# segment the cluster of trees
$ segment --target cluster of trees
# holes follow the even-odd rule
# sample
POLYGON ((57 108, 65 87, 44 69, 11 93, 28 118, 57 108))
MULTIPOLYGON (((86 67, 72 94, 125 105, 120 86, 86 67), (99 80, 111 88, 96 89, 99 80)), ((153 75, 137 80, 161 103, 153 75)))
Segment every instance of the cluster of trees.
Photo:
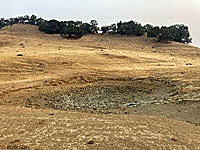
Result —
POLYGON ((168 27, 164 26, 160 27, 159 26, 155 26, 155 27, 149 24, 147 24, 143 26, 139 23, 134 21, 124 22, 120 22, 116 24, 113 24, 109 26, 104 26, 100 29, 96 20, 91 20, 91 22, 89 23, 84 23, 81 21, 63 21, 51 20, 49 21, 41 18, 37 18, 37 16, 33 15, 29 17, 27 14, 26 16, 22 16, 8 19, 0 18, 0 28, 10 25, 21 23, 28 24, 36 25, 39 26, 39 30, 48 34, 59 34, 64 38, 79 38, 83 36, 83 35, 92 34, 98 33, 98 31, 102 31, 102 33, 119 34, 124 35, 128 35, 141 36, 147 34, 147 37, 154 38, 156 38, 159 42, 164 41, 174 41, 188 44, 192 42, 189 31, 188 27, 182 24, 173 25, 168 27))
POLYGON ((97 21, 92 19, 90 23, 84 23, 80 21, 63 21, 51 20, 49 21, 45 21, 39 24, 39 30, 48 34, 60 34, 62 37, 67 38, 79 38, 83 36, 84 35, 96 33, 98 33, 99 30, 97 21))
POLYGON ((10 25, 21 23, 23 23, 35 25, 39 25, 40 23, 41 22, 45 20, 41 18, 36 18, 38 17, 34 15, 30 16, 26 15, 25 16, 21 16, 14 18, 4 19, 6 18, 0 18, 0 28, 10 25))
POLYGON ((79 38, 87 34, 98 33, 99 30, 97 21, 92 19, 90 23, 84 23, 81 21, 63 21, 51 20, 49 21, 41 18, 37 18, 37 16, 33 15, 29 17, 28 15, 25 16, 20 16, 15 18, 5 19, 4 18, 0 18, 0 28, 11 25, 16 24, 22 23, 23 24, 30 24, 39 26, 39 30, 48 34, 60 34, 62 37, 67 38, 79 38))
POLYGON ((120 21, 119 23, 110 25, 111 26, 105 26, 101 27, 102 34, 103 33, 117 34, 126 35, 130 35, 141 36, 147 34, 147 37, 154 38, 155 38, 160 42, 170 41, 174 41, 182 43, 188 44, 192 42, 192 38, 190 38, 189 28, 186 26, 182 24, 178 24, 167 27, 168 26, 161 26, 163 27, 156 26, 154 27, 153 25, 147 24, 143 26, 140 23, 132 21, 126 22, 124 22, 124 23, 120 21))
POLYGON ((153 27, 152 25, 148 24, 144 26, 144 29, 147 34, 147 37, 153 38, 157 38, 159 42, 160 41, 174 41, 182 43, 184 43, 188 44, 192 42, 192 38, 190 38, 189 28, 186 26, 182 24, 178 24, 167 27, 165 26, 160 27, 158 26, 153 27))
POLYGON ((102 32, 105 33, 117 34, 126 35, 131 35, 140 36, 145 34, 145 32, 143 26, 139 23, 134 21, 124 22, 124 23, 120 21, 119 23, 110 25, 111 26, 105 26, 101 27, 102 32))

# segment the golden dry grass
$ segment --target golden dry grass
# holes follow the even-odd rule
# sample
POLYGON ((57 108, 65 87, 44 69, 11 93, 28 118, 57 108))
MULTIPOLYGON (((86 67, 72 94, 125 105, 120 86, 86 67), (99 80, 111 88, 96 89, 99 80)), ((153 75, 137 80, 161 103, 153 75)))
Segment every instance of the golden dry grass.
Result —
POLYGON ((27 109, 19 106, 23 106, 23 99, 32 96, 43 93, 59 91, 76 86, 92 85, 99 81, 115 80, 117 78, 140 78, 144 77, 167 78, 182 81, 189 85, 179 90, 188 92, 199 91, 200 63, 200 49, 191 46, 175 43, 158 43, 145 37, 136 37, 101 35, 89 35, 77 40, 62 39, 59 35, 48 35, 38 31, 38 27, 29 25, 14 25, 0 30, 0 102, 1 106, 0 123, 1 123, 0 140, 1 146, 10 145, 15 140, 21 140, 13 144, 24 144, 29 146, 33 149, 116 149, 200 149, 200 128, 193 125, 163 118, 155 117, 126 115, 97 115, 81 113, 64 112, 55 110, 41 110, 27 109), (52 117, 47 115, 53 111, 56 115, 52 117), (90 140, 94 140, 94 144, 86 144, 90 140), (16 56, 21 53, 24 56, 16 56))

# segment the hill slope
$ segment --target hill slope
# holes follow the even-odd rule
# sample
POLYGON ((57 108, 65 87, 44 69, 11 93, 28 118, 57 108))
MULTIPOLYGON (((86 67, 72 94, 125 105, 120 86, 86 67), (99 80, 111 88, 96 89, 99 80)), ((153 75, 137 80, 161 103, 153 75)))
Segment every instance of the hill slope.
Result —
POLYGON ((171 43, 158 43, 153 40, 143 37, 114 36, 108 35, 89 35, 77 40, 71 40, 63 39, 58 35, 48 35, 38 31, 38 27, 29 25, 16 25, 0 30, 0 86, 1 136, 0 140, 1 146, 24 144, 32 148, 43 149, 50 149, 54 147, 65 150, 64 146, 79 149, 87 148, 96 149, 94 148, 109 149, 114 148, 125 149, 200 149, 199 145, 200 119, 200 84, 199 80, 200 74, 200 49, 194 47, 173 42, 171 43), (163 117, 172 118, 180 121, 178 121, 162 118, 163 117), (86 143, 91 140, 95 142, 90 144, 86 143), (152 115, 158 117, 142 116, 144 115, 152 115), (23 107, 30 107, 29 109, 23 107))

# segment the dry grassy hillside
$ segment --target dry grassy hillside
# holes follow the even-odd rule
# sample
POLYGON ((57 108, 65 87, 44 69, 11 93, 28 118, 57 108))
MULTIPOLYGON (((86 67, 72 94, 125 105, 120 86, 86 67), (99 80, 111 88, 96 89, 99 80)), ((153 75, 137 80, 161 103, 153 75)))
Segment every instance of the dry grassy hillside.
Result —
POLYGON ((0 147, 5 148, 9 145, 23 145, 28 146, 32 149, 113 149, 192 149, 200 149, 200 83, 199 79, 200 75, 200 49, 198 48, 173 42, 171 43, 159 43, 145 37, 133 37, 114 35, 89 35, 77 40, 64 39, 57 35, 50 35, 39 32, 37 26, 27 25, 14 25, 11 27, 6 27, 0 30, 0 121, 2 125, 0 127, 0 147))

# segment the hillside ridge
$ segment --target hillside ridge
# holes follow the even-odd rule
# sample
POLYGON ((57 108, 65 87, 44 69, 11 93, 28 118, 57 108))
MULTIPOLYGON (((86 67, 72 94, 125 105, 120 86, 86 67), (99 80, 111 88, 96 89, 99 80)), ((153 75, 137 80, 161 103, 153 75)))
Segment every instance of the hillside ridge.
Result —
POLYGON ((103 34, 93 35, 88 35, 76 40, 62 38, 57 34, 51 35, 40 32, 36 26, 23 24, 16 24, 11 27, 0 29, 0 121, 1 125, 0 130, 0 148, 4 149, 8 146, 18 146, 22 145, 27 146, 31 149, 97 149, 148 149, 152 150, 157 149, 183 149, 200 150, 200 84, 199 80, 200 72, 200 49, 192 46, 174 42, 166 43, 155 42, 155 40, 142 37, 103 34))

